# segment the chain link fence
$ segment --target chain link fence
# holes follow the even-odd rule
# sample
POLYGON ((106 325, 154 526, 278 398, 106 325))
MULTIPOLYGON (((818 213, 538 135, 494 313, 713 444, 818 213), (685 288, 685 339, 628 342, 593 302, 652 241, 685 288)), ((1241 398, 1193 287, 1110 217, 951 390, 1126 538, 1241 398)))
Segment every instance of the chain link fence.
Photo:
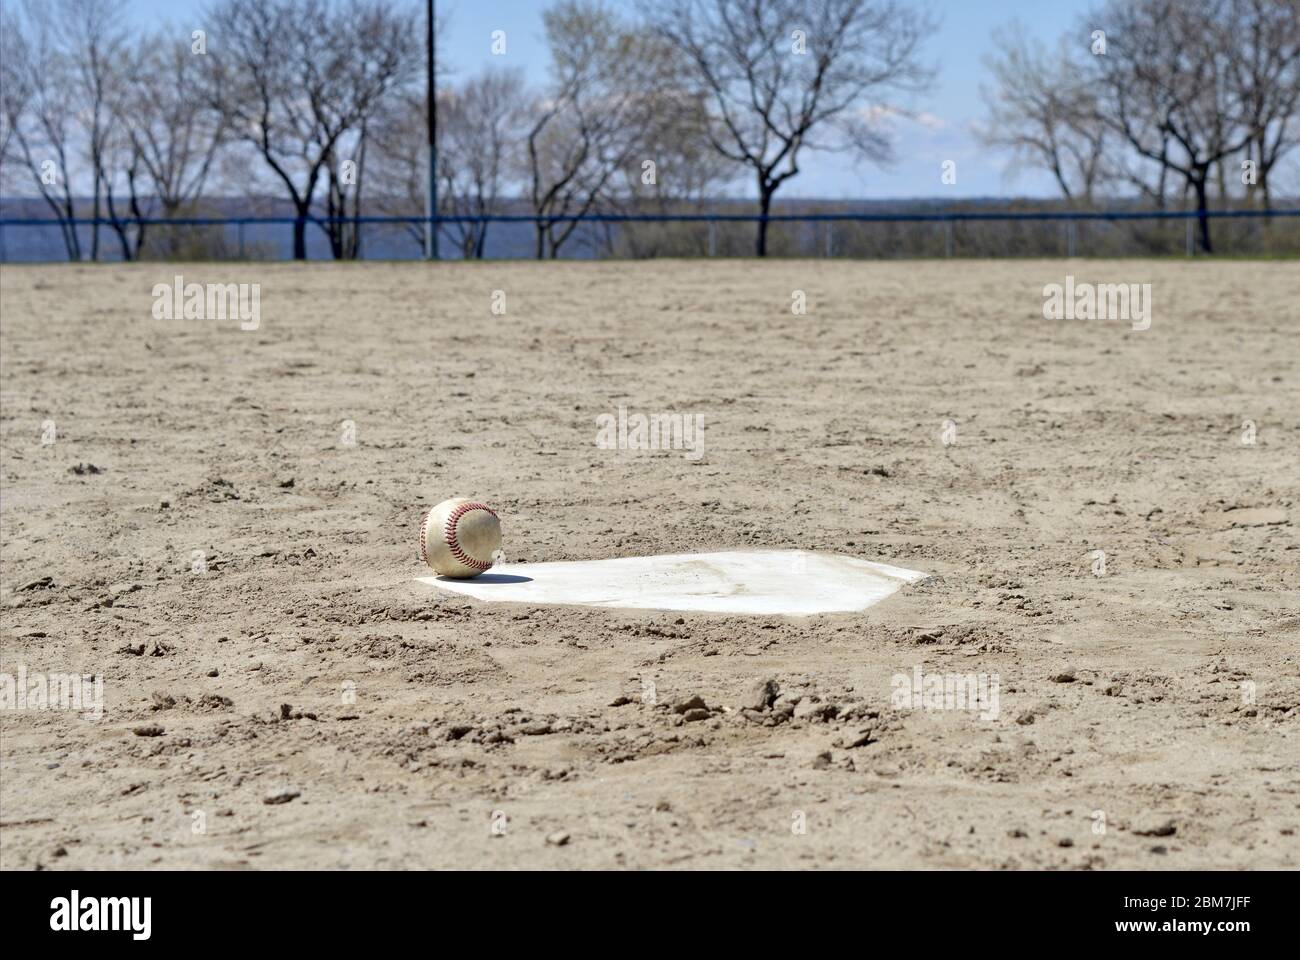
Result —
MULTIPOLYGON (((1194 211, 1038 212, 963 212, 912 214, 810 213, 761 215, 730 213, 607 214, 574 217, 538 217, 530 215, 446 216, 437 218, 442 260, 476 257, 480 232, 486 235, 480 251, 483 259, 529 259, 537 256, 539 230, 570 223, 575 227, 554 257, 560 259, 753 256, 760 221, 767 219, 770 256, 862 259, 1032 257, 1118 257, 1193 256, 1202 254, 1199 215, 1194 211)), ((158 261, 286 260, 292 257, 292 233, 297 218, 289 216, 100 219, 0 218, 0 263, 67 261, 66 232, 75 230, 85 260, 96 223, 99 229, 99 259, 112 261, 134 258, 158 261), (123 250, 138 247, 129 258, 123 250)), ((1273 210, 1215 210, 1207 213, 1214 255, 1261 257, 1300 257, 1300 208, 1273 210)), ((308 218, 308 259, 333 259, 328 228, 356 233, 358 259, 391 260, 422 259, 426 217, 371 216, 343 219, 308 218)))

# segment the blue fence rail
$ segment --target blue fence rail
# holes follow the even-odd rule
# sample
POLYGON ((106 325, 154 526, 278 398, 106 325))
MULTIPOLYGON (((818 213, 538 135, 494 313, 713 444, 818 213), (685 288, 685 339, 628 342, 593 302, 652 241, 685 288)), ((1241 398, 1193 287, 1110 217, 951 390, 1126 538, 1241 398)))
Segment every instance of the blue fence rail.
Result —
POLYGON ((1070 257, 1079 252, 1077 225, 1096 222, 1181 221, 1186 222, 1186 254, 1195 254, 1199 221, 1243 220, 1262 221, 1300 217, 1300 207, 1269 210, 1210 210, 1203 213, 1193 210, 1031 211, 942 211, 923 213, 874 213, 852 212, 810 213, 611 213, 576 215, 496 214, 484 215, 428 215, 336 217, 282 215, 206 217, 142 218, 78 217, 61 219, 46 217, 0 217, 0 261, 8 261, 5 239, 7 228, 72 228, 207 227, 236 228, 240 259, 245 258, 245 232, 248 227, 292 226, 301 222, 324 229, 333 223, 359 229, 366 226, 421 227, 431 222, 439 227, 461 224, 482 227, 493 224, 531 225, 545 229, 561 224, 600 225, 645 224, 702 224, 708 227, 708 256, 717 254, 717 226, 731 224, 825 224, 825 255, 845 252, 836 250, 833 228, 835 224, 939 224, 945 227, 944 250, 946 257, 956 255, 955 225, 970 223, 1033 223, 1056 222, 1065 224, 1065 251, 1070 257))

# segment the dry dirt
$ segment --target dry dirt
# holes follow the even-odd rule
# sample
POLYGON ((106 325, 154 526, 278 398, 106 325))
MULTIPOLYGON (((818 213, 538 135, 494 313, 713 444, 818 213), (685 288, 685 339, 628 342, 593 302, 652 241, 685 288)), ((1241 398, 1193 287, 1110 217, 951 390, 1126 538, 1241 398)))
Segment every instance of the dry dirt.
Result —
POLYGON ((661 261, 615 263, 6 266, 0 274, 0 343, 3 353, 0 670, 103 675, 105 712, 98 722, 65 710, 0 710, 0 859, 4 868, 538 867, 1271 868, 1300 866, 1300 336, 1294 263, 661 261), (418 585, 415 531, 422 510, 452 494, 485 498, 502 512, 509 560, 557 560, 765 546, 833 550, 936 574, 863 614, 791 620, 477 604, 418 585), (630 412, 703 413, 706 456, 597 450, 595 418, 624 404, 630 412), (1152 283, 1154 323, 1042 319, 1043 288, 1069 273, 1082 281, 1152 283), (261 283, 261 322, 153 319, 151 288, 181 272, 188 281, 261 283), (999 715, 892 707, 891 677, 922 671, 998 677, 999 715), (775 680, 781 698, 765 707, 754 686, 775 680), (793 291, 807 292, 808 315, 792 315, 793 291))

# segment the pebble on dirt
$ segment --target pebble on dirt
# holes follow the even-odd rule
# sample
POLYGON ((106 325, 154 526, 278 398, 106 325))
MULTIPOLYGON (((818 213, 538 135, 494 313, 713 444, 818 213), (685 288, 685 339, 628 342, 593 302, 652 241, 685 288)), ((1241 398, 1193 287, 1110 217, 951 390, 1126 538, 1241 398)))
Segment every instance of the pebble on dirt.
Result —
POLYGON ((747 692, 739 704, 739 708, 760 711, 770 708, 779 694, 779 687, 776 681, 770 678, 756 681, 747 692))

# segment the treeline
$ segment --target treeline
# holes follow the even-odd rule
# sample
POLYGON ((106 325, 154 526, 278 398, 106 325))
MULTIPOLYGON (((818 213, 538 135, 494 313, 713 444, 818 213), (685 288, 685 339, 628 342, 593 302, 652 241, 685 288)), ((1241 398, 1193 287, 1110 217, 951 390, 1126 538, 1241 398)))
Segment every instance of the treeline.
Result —
POLYGON ((1054 48, 1035 47, 1015 26, 999 31, 988 64, 994 83, 986 92, 990 115, 981 135, 988 145, 1011 149, 1018 160, 1051 173, 1065 198, 1090 208, 1099 197, 1134 193, 1159 210, 1173 203, 1190 204, 1200 213, 1198 243, 1206 253, 1212 250, 1209 210, 1213 198, 1223 205, 1235 197, 1268 210, 1272 205, 1274 176, 1300 141, 1300 4, 1295 0, 1110 0, 1091 10, 1054 48))
MULTIPOLYGON (((0 12, 0 191, 39 195, 59 225, 69 259, 98 259, 109 243, 121 258, 180 256, 181 230, 150 230, 140 219, 174 219, 201 208, 204 197, 274 198, 294 210, 293 255, 306 257, 308 230, 322 230, 336 259, 361 257, 366 233, 351 219, 369 215, 423 216, 428 178, 423 4, 392 0, 213 0, 193 30, 132 31, 123 0, 22 0, 0 12), (71 220, 89 215, 107 224, 78 231, 71 220)), ((616 5, 598 0, 552 0, 542 17, 550 67, 541 78, 503 64, 467 76, 445 71, 437 79, 439 214, 471 217, 525 209, 537 217, 531 251, 539 258, 556 257, 583 233, 570 218, 599 213, 681 210, 745 185, 764 214, 811 150, 844 150, 877 164, 898 160, 890 124, 900 100, 927 90, 934 79, 923 46, 937 26, 922 5, 901 0, 651 0, 616 5)), ((1002 31, 992 62, 987 141, 1053 173, 1065 197, 1080 204, 1138 193, 1159 206, 1229 197, 1240 171, 1247 201, 1270 204, 1272 177, 1296 141, 1300 51, 1297 0, 1114 0, 1097 8, 1053 51, 1034 48, 1013 30, 1002 31)), ((441 223, 440 238, 466 257, 483 257, 490 225, 469 221, 441 223)), ((481 41, 509 64, 510 24, 481 41)), ((939 173, 918 166, 918 194, 933 192, 939 173)), ((761 221, 752 240, 759 255, 769 252, 769 224, 761 221)), ((1209 221, 1202 220, 1200 243, 1210 250, 1209 221)))
MULTIPOLYGON (((427 179, 424 65, 424 5, 385 0, 217 0, 201 18, 201 31, 135 35, 126 27, 122 0, 29 0, 3 12, 0 86, 5 186, 33 184, 61 224, 69 258, 98 257, 106 240, 95 227, 87 251, 71 221, 84 197, 128 260, 142 255, 150 236, 133 217, 172 217, 193 206, 217 181, 225 195, 264 196, 273 189, 298 211, 294 255, 306 256, 305 232, 317 222, 340 259, 360 256, 361 234, 346 218, 366 214, 423 214, 427 179)), ((705 198, 744 176, 755 184, 764 210, 812 147, 856 147, 877 158, 887 154, 888 139, 861 119, 874 98, 922 85, 919 48, 930 22, 895 0, 658 0, 635 10, 594 0, 556 0, 543 13, 550 74, 534 86, 517 68, 493 67, 471 76, 440 77, 438 166, 441 215, 491 214, 509 197, 524 197, 538 217, 569 216, 705 198)), ((543 220, 536 227, 535 256, 556 257, 577 228, 570 220, 543 220)), ((482 255, 487 225, 451 222, 442 233, 468 256, 482 255)), ((507 32, 482 40, 509 61, 507 32)))

